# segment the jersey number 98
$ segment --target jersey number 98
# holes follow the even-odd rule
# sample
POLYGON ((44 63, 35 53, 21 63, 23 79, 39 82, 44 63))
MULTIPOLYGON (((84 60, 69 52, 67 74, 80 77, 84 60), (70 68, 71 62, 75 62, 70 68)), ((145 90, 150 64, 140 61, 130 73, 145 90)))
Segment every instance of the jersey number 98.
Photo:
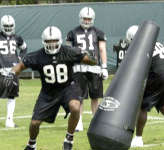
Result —
POLYGON ((54 84, 56 82, 61 83, 65 83, 68 79, 68 70, 66 65, 64 64, 59 64, 55 66, 55 69, 53 65, 47 65, 43 67, 43 70, 45 77, 46 75, 45 80, 48 84, 49 83, 54 84))

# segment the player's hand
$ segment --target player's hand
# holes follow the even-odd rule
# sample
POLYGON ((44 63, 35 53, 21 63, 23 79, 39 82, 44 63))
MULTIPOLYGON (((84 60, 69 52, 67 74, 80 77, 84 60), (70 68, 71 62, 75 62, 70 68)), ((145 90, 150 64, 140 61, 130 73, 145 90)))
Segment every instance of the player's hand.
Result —
POLYGON ((102 77, 104 80, 108 79, 108 70, 106 68, 102 68, 102 77))
POLYGON ((106 64, 102 64, 102 70, 101 68, 102 73, 102 77, 104 80, 108 79, 108 74, 107 65, 106 64))

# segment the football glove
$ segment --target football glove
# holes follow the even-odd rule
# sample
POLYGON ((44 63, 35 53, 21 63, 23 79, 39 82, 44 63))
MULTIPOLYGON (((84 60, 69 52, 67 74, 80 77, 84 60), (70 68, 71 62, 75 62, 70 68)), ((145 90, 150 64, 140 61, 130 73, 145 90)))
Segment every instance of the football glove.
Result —
POLYGON ((102 77, 104 80, 108 79, 108 74, 107 65, 106 64, 102 64, 102 70, 101 68, 102 73, 102 77))
POLYGON ((12 90, 14 89, 12 88, 16 88, 14 87, 18 86, 16 81, 15 83, 16 76, 14 72, 9 72, 5 77, 4 75, 3 83, 4 87, 8 88, 12 90))

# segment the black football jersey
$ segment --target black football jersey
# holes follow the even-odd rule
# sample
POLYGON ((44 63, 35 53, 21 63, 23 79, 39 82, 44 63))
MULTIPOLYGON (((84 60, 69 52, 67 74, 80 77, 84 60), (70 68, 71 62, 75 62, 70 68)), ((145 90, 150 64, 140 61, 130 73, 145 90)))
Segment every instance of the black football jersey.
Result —
POLYGON ((118 68, 125 55, 127 50, 129 46, 128 42, 125 40, 121 39, 117 45, 113 45, 113 51, 116 52, 117 57, 117 61, 116 64, 117 68, 118 68))
POLYGON ((146 89, 147 92, 151 92, 151 94, 155 92, 163 89, 164 87, 164 47, 161 43, 157 42, 156 43, 155 48, 153 53, 152 62, 148 77, 146 89))
POLYGON ((22 37, 16 35, 8 36, 4 35, 3 32, 0 32, 0 68, 10 68, 17 64, 19 61, 18 55, 19 57, 19 55, 17 51, 17 48, 21 49, 26 48, 26 43, 24 48, 23 46, 24 42, 22 38, 22 37))
POLYGON ((97 59, 98 64, 100 64, 100 60, 99 45, 99 41, 106 41, 106 37, 104 33, 105 32, 103 32, 95 27, 89 27, 91 28, 84 30, 86 29, 84 29, 80 26, 76 27, 73 31, 72 29, 67 35, 66 41, 67 41, 71 42, 73 47, 77 47, 81 49, 82 51, 85 50, 90 51, 90 54, 95 57, 96 61, 97 59))
POLYGON ((151 69, 150 71, 155 73, 159 75, 163 75, 164 77, 164 47, 161 43, 157 42, 156 41, 155 49, 153 53, 151 68, 151 69))
POLYGON ((72 80, 72 71, 73 73, 72 67, 74 64, 75 63, 80 63, 85 54, 82 54, 80 50, 75 49, 68 46, 64 46, 62 45, 59 52, 58 53, 54 55, 46 54, 44 48, 41 49, 35 52, 30 53, 25 56, 23 60, 24 65, 29 68, 30 68, 39 72, 41 78, 42 86, 42 90, 47 93, 50 94, 55 92, 53 91, 57 91, 61 89, 62 89, 68 85, 69 85, 72 80))

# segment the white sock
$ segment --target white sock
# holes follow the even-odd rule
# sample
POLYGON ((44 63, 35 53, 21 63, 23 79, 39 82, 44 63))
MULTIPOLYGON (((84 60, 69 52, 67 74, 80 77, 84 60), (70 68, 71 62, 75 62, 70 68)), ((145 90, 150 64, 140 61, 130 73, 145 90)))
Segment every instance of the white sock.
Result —
POLYGON ((80 115, 79 122, 81 121, 82 123, 82 115, 80 115))
POLYGON ((15 99, 8 99, 7 106, 7 119, 13 120, 13 116, 15 108, 15 99))

